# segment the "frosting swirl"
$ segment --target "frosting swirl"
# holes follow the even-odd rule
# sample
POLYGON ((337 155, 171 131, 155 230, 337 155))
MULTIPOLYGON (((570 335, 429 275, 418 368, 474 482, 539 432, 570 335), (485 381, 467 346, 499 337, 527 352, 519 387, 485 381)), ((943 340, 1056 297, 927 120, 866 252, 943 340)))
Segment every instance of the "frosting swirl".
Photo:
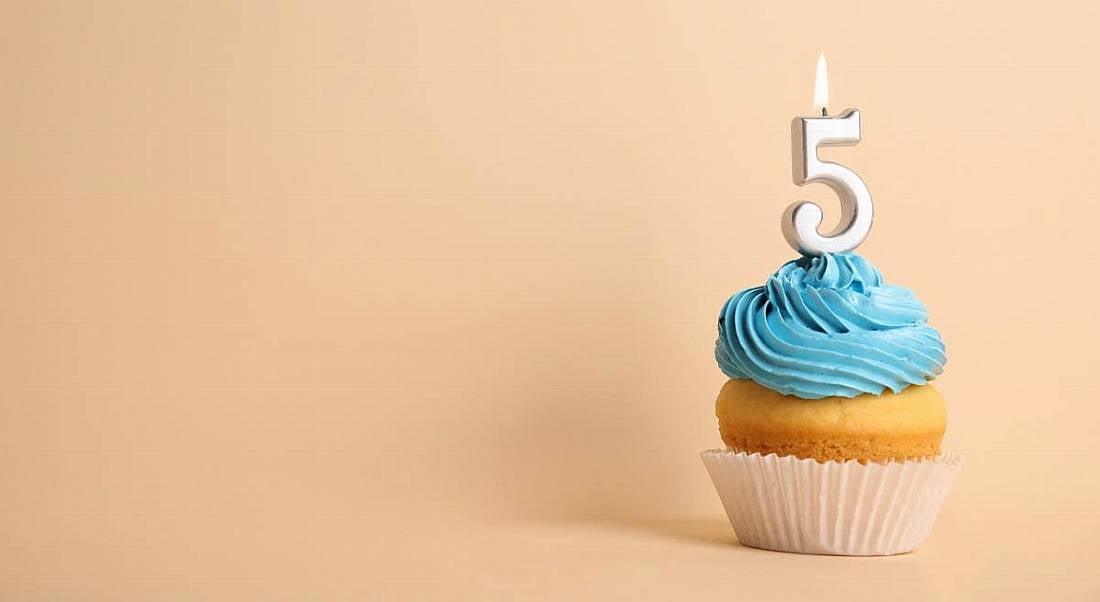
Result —
POLYGON ((944 344, 938 332, 927 324, 927 310, 907 288, 886 284, 881 273, 867 260, 853 252, 806 257, 786 263, 761 286, 741 291, 726 302, 719 317, 715 356, 722 371, 732 379, 749 379, 783 394, 812 400, 830 396, 851 397, 866 393, 879 395, 887 388, 896 393, 911 385, 922 384, 940 374, 946 361, 944 344))

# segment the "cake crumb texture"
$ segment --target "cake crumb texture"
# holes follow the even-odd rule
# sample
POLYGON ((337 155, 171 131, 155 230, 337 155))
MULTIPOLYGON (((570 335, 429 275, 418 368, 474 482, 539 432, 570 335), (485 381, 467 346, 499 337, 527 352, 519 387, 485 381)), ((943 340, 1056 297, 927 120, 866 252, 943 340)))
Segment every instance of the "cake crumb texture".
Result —
POLYGON ((723 387, 716 402, 716 413, 723 442, 730 449, 752 453, 787 455, 824 461, 852 460, 882 462, 933 457, 938 455, 946 424, 946 409, 942 396, 930 385, 909 386, 896 395, 888 390, 881 395, 864 394, 852 398, 834 397, 812 400, 779 394, 750 380, 732 378, 723 387))

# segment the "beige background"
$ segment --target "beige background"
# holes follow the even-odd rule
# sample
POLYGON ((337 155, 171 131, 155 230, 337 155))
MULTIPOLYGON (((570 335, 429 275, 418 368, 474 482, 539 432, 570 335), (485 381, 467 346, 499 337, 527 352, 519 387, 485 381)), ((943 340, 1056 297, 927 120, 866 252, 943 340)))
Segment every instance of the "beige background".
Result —
POLYGON ((753 3, 749 2, 4 2, 0 23, 0 280, 0 600, 706 600, 806 596, 818 600, 1100 600, 1100 535, 1097 355, 1097 139, 1100 135, 1100 9, 1092 2, 753 3), (828 190, 790 184, 789 119, 810 112, 814 60, 821 48, 829 53, 835 110, 857 105, 864 111, 864 143, 829 153, 863 175, 876 197, 877 224, 862 250, 893 280, 918 290, 948 343, 950 362, 940 385, 950 404, 949 446, 962 450, 968 463, 927 545, 914 555, 883 559, 843 559, 764 553, 737 546, 696 452, 719 444, 711 403, 724 379, 712 361, 715 316, 727 295, 760 281, 792 254, 779 235, 777 216, 795 198, 819 199, 836 215, 828 190))

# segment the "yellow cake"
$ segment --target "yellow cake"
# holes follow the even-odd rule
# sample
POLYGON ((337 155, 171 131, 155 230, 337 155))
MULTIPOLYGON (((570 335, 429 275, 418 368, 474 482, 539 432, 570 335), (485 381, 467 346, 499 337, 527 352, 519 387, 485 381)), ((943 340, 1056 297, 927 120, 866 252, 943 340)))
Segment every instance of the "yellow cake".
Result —
POLYGON ((943 399, 931 385, 910 386, 895 395, 888 390, 881 395, 864 394, 854 397, 829 397, 813 400, 783 395, 749 380, 731 379, 723 387, 715 404, 721 437, 727 447, 734 450, 812 458, 819 461, 852 459, 878 462, 933 457, 938 455, 946 424, 946 409, 943 399))

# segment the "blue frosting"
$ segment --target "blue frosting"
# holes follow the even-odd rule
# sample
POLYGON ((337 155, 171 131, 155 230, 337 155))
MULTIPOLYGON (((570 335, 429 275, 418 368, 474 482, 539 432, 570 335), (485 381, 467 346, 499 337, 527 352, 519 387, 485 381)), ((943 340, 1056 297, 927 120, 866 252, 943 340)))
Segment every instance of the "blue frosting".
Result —
POLYGON ((898 393, 909 385, 923 384, 942 372, 946 360, 944 344, 938 332, 926 324, 927 310, 909 289, 885 283, 882 275, 869 261, 852 252, 801 258, 783 265, 763 286, 744 290, 727 301, 720 314, 715 355, 721 370, 732 379, 748 379, 783 394, 812 400, 830 396, 853 397, 866 393, 879 395, 887 388, 898 393))

